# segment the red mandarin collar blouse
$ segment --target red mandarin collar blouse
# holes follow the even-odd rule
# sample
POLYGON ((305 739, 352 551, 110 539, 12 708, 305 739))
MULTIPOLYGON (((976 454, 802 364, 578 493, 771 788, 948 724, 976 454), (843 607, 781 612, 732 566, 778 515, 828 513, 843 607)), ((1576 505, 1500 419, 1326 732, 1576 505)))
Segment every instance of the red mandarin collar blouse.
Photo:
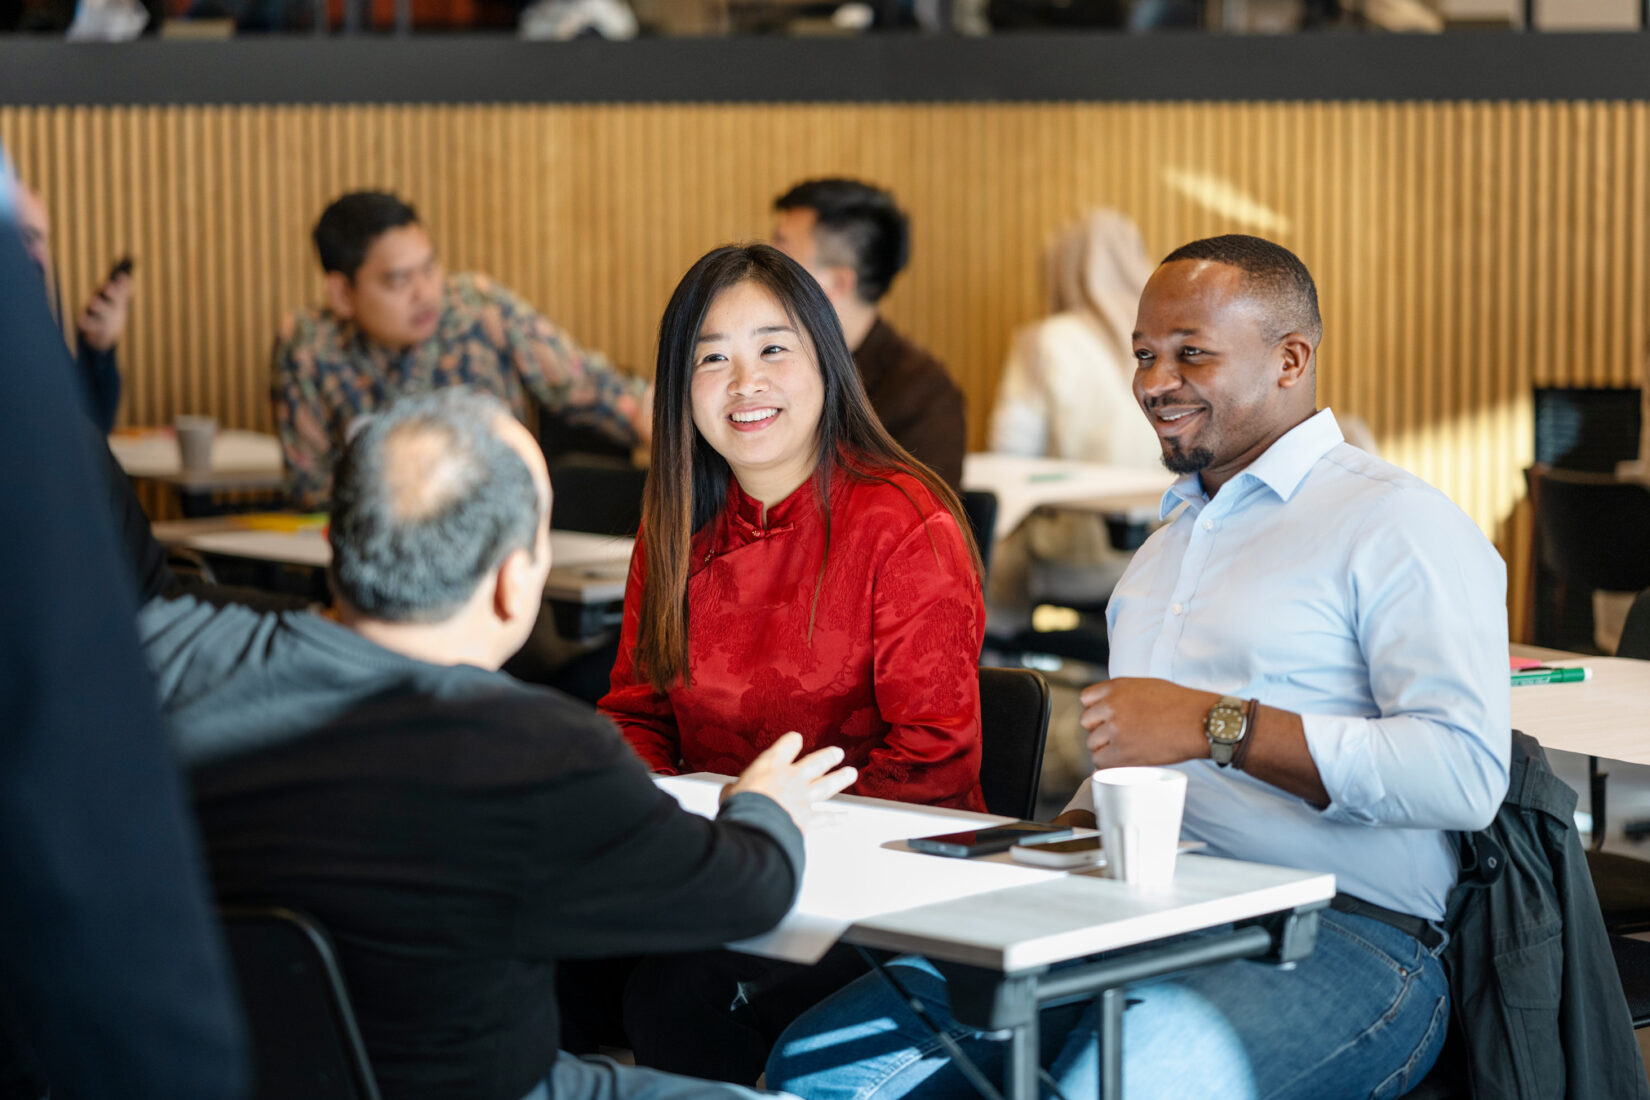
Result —
POLYGON ((981 587, 954 519, 919 481, 905 473, 891 473, 888 483, 858 481, 838 472, 832 483, 830 553, 815 612, 814 591, 826 554, 824 521, 811 480, 762 516, 762 507, 731 480, 726 508, 694 536, 688 593, 690 687, 679 682, 662 696, 636 671, 634 660, 645 566, 643 542, 637 542, 627 586, 618 659, 601 710, 615 721, 633 748, 652 771, 669 774, 698 771, 737 774, 780 735, 794 729, 802 734, 806 752, 836 744, 861 774, 849 792, 907 802, 981 810, 978 666, 985 620, 981 587))

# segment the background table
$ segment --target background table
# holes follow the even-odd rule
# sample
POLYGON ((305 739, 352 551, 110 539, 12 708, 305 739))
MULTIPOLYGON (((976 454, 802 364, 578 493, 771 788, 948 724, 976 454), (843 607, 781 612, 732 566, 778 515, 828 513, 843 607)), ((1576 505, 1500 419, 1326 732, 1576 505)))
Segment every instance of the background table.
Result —
POLYGON ((210 510, 210 497, 219 492, 285 492, 286 482, 283 457, 279 439, 269 434, 236 430, 221 431, 214 437, 211 469, 204 473, 184 473, 174 432, 169 427, 119 430, 108 437, 110 450, 130 478, 155 481, 175 488, 185 515, 200 515, 210 510))
MULTIPOLYGON (((551 603, 559 630, 568 638, 587 638, 617 622, 634 539, 551 530, 552 567, 545 583, 545 599, 551 603)), ((233 516, 158 522, 152 526, 156 539, 165 545, 186 547, 206 555, 230 557, 273 564, 325 569, 330 563, 330 547, 324 535, 324 517, 280 516, 233 516)))
MULTIPOLYGON (((838 816, 806 833, 807 863, 801 890, 790 914, 771 932, 731 947, 809 964, 836 940, 873 948, 920 953, 936 963, 950 980, 953 1015, 971 1027, 1013 1030, 1007 1072, 1008 1096, 1028 1100, 1037 1096, 1038 1012, 1043 1002, 1084 994, 1096 995, 1101 1004, 1103 1098, 1120 1096, 1121 988, 1130 982, 1222 961, 1270 955, 1284 962, 1306 957, 1314 942, 1317 914, 1335 893, 1334 875, 1186 854, 1179 855, 1173 884, 1161 891, 1147 891, 1088 872, 1057 871, 1014 864, 1006 854, 985 860, 950 859, 912 852, 904 839, 1003 822, 1003 818, 841 795, 829 805, 838 816), (1228 925, 1231 930, 1059 969, 1055 965, 1228 925)), ((713 816, 725 777, 697 774, 656 780, 688 810, 713 816)))
POLYGON ((1514 655, 1534 657, 1554 667, 1584 666, 1592 670, 1593 678, 1587 682, 1522 686, 1511 688, 1512 726, 1536 738, 1546 748, 1640 764, 1650 764, 1650 661, 1585 655, 1525 646, 1513 646, 1514 655))
POLYGON ((1048 458, 1040 458, 982 451, 964 456, 963 488, 993 492, 999 501, 994 537, 1004 539, 1037 507, 1052 505, 1092 512, 1134 523, 1153 523, 1159 519, 1162 495, 1177 477, 1162 469, 1146 470, 1048 458))

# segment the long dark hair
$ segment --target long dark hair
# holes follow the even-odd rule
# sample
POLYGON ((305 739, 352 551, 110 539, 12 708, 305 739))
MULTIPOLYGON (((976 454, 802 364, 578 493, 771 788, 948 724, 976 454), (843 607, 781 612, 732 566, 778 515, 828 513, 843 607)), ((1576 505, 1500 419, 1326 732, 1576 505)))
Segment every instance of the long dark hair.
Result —
MULTIPOLYGON (((812 275, 780 251, 762 243, 716 248, 696 262, 678 284, 661 320, 656 371, 651 466, 644 493, 642 535, 646 566, 635 660, 638 669, 661 693, 688 674, 688 583, 691 537, 725 507, 731 473, 727 462, 699 434, 692 421, 691 379, 697 341, 708 309, 720 293, 747 280, 765 288, 782 305, 793 324, 808 334, 824 386, 813 485, 824 518, 827 558, 830 545, 830 482, 838 470, 858 480, 888 483, 892 474, 907 473, 930 491, 951 514, 969 550, 977 577, 981 573, 979 555, 957 495, 941 479, 893 441, 872 410, 833 308, 812 275)), ((823 565, 814 592, 815 610, 824 574, 823 565)))

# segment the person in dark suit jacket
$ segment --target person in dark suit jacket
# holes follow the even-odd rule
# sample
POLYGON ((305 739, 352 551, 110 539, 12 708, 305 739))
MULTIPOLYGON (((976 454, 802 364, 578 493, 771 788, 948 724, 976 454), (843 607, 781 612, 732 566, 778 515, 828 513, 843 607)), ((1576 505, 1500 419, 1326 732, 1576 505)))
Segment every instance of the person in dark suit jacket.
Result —
POLYGON ((965 398, 944 366, 932 355, 907 339, 879 316, 879 303, 910 257, 909 221, 888 192, 859 181, 829 178, 802 182, 776 200, 772 243, 809 271, 819 282, 836 311, 872 407, 896 442, 940 476, 952 489, 960 491, 967 434, 965 398))
POLYGON ((207 907, 196 844, 134 631, 135 598, 108 510, 95 505, 109 493, 96 448, 100 443, 74 392, 67 351, 51 317, 38 272, 26 257, 14 219, 15 193, 0 161, 0 447, 0 509, 11 521, 0 554, 0 755, 0 1028, 0 1088, 37 1098, 45 1080, 78 1100, 108 1097, 219 1100, 241 1096, 246 1078, 241 1030, 216 923, 207 907))

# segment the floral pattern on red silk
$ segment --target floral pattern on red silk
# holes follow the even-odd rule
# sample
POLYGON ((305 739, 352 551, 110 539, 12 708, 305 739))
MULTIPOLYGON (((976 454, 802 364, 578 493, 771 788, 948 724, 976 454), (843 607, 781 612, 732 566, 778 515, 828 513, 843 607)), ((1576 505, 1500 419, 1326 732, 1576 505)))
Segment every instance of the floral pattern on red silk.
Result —
POLYGON ((634 657, 645 563, 640 539, 630 566, 619 654, 601 707, 652 771, 670 774, 699 771, 736 774, 783 732, 798 730, 808 751, 836 744, 861 774, 849 793, 981 811, 978 670, 984 625, 983 598, 965 543, 952 516, 917 479, 895 472, 887 483, 863 482, 838 474, 832 484, 831 543, 810 641, 809 618, 825 549, 825 526, 811 480, 768 512, 731 482, 727 507, 694 537, 688 599, 690 687, 679 683, 662 695, 635 672, 634 657))

